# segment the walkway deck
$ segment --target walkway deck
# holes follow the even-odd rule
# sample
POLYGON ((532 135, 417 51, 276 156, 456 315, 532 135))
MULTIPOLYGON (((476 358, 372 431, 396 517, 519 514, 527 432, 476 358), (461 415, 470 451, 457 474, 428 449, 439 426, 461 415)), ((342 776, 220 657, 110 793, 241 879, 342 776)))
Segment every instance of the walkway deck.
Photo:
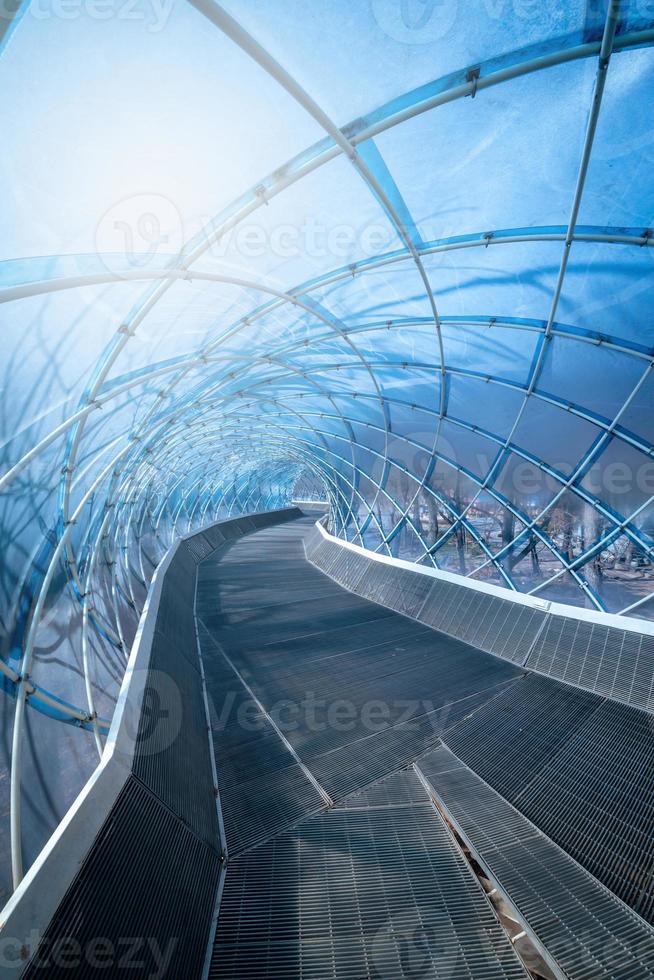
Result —
MULTIPOLYGON (((565 767, 571 738, 588 750, 587 729, 605 750, 609 742, 596 734, 605 714, 621 710, 646 723, 644 713, 533 673, 345 590, 306 560, 303 542, 315 518, 264 529, 225 546, 199 565, 196 617, 209 701, 213 744, 229 857, 211 966, 210 977, 333 978, 494 978, 527 976, 525 964, 542 975, 586 980, 654 977, 654 930, 616 895, 640 910, 648 907, 651 879, 643 872, 648 858, 634 849, 643 820, 637 802, 617 833, 587 854, 576 826, 590 811, 553 797, 544 813, 534 806, 535 788, 556 778, 558 761, 565 767), (513 944, 445 821, 451 821, 509 902, 509 911, 526 930, 528 939, 513 944), (606 871, 613 893, 599 883, 606 871), (544 821, 552 836, 537 829, 544 821)), ((611 792, 595 781, 593 794, 611 792)), ((641 741, 646 756, 651 739, 641 741)))
POLYGON ((312 521, 306 519, 257 532, 229 545, 200 565, 196 609, 201 649, 214 723, 214 744, 221 794, 230 801, 224 808, 231 855, 280 830, 311 810, 333 802, 408 764, 438 742, 441 733, 522 676, 520 669, 344 590, 311 565, 304 556, 303 537, 312 521))
POLYGON ((439 742, 440 733, 521 677, 518 669, 343 590, 306 561, 302 540, 313 520, 307 519, 260 531, 226 546, 199 567, 196 609, 229 857, 211 972, 211 977, 403 977, 447 975, 480 978, 519 978, 527 975, 482 890, 414 772, 396 773, 439 742), (388 781, 365 788, 394 772, 388 781))
MULTIPOLYGON (((4 930, 16 946, 15 961, 0 963, 0 977, 66 978, 71 966, 55 952, 71 940, 85 958, 82 976, 103 978, 106 964, 89 961, 97 937, 105 937, 118 957, 128 936, 150 937, 143 952, 143 976, 213 978, 300 980, 498 980, 528 976, 564 980, 654 980, 654 744, 651 713, 622 699, 622 686, 608 685, 615 699, 576 681, 544 676, 512 639, 517 617, 505 598, 478 611, 485 594, 458 587, 474 636, 494 637, 487 652, 342 588, 305 557, 313 519, 290 510, 221 523, 194 536, 173 551, 156 587, 131 670, 143 687, 143 704, 130 681, 114 742, 67 824, 11 913, 4 930)), ((366 592, 424 608, 425 577, 384 563, 383 572, 348 561, 337 542, 330 542, 345 581, 363 583, 366 592)), ((614 654, 605 643, 585 646, 584 676, 604 668, 614 654)), ((634 673, 633 648, 618 637, 625 671, 634 673)), ((441 616, 447 597, 430 591, 429 615, 441 616)), ((569 640, 579 655, 584 631, 569 640)))

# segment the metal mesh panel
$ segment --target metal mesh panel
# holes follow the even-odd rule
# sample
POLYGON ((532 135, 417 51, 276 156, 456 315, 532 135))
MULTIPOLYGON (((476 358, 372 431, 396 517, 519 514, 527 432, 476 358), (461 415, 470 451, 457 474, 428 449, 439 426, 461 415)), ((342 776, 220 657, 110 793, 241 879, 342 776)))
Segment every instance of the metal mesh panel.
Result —
POLYGON ((572 980, 634 980, 654 976, 654 931, 470 770, 453 757, 447 749, 438 749, 419 762, 419 768, 472 846, 527 922, 529 927, 572 980))
POLYGON ((551 761, 516 798, 516 805, 599 879, 650 922, 654 922, 654 733, 651 716, 639 710, 607 701, 574 732, 551 761))
POLYGON ((199 839, 134 777, 130 777, 106 820, 97 839, 44 934, 34 963, 23 973, 26 978, 44 977, 65 980, 69 977, 102 978, 111 975, 154 975, 161 966, 153 951, 166 955, 166 976, 196 978, 201 976, 220 867, 218 853, 199 839), (71 955, 59 957, 52 955, 59 941, 76 944, 71 955), (143 964, 140 970, 123 968, 128 954, 143 964), (113 953, 107 954, 107 946, 95 945, 104 939, 113 953))
POLYGON ((213 552, 215 545, 209 540, 208 536, 202 533, 198 533, 186 541, 185 545, 197 563, 201 561, 213 552))
POLYGON ((357 791, 344 799, 337 805, 342 808, 366 808, 407 806, 425 803, 425 790, 412 767, 387 776, 375 783, 362 790, 357 791))
POLYGON ((135 775, 200 836, 219 848, 219 832, 201 676, 199 672, 192 616, 188 628, 197 666, 191 667, 185 658, 180 657, 178 648, 160 634, 155 634, 148 676, 144 691, 133 765, 135 775))
POLYGON ((567 619, 559 616, 551 616, 528 661, 530 668, 606 696, 649 710, 654 710, 654 637, 599 624, 567 619))
POLYGON ((306 552, 312 561, 345 587, 366 597, 488 652, 520 664, 524 662, 545 619, 544 611, 517 604, 465 586, 434 578, 417 569, 411 570, 381 562, 343 547, 336 542, 323 539, 322 543, 306 552))
POLYGON ((527 977, 482 892, 433 807, 426 802, 421 804, 336 810, 314 817, 278 838, 237 859, 228 869, 210 974, 212 978, 278 977, 282 980, 311 977, 351 978, 379 976, 405 980, 411 969, 421 970, 419 975, 474 980, 527 977))
POLYGON ((542 769, 570 740, 582 724, 602 702, 598 697, 536 675, 528 675, 509 687, 448 732, 444 740, 455 753, 506 799, 513 800, 542 769))

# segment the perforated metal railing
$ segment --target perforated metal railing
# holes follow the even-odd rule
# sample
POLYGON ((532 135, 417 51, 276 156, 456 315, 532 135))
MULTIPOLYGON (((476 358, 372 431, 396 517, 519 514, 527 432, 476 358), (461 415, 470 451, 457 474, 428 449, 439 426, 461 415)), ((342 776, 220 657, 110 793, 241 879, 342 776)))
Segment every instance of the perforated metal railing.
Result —
POLYGON ((506 590, 407 562, 372 553, 329 534, 320 519, 306 543, 307 555, 312 562, 347 588, 483 650, 534 671, 620 702, 654 713, 654 626, 648 622, 584 610, 510 593, 506 590))

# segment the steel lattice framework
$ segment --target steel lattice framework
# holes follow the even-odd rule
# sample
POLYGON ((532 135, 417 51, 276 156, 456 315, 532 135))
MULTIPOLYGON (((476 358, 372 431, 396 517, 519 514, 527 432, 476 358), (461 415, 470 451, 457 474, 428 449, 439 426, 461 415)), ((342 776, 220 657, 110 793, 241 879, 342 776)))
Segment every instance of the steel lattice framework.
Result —
MULTIPOLYGON (((654 25, 610 1, 600 20, 588 18, 562 34, 551 11, 533 32, 507 25, 500 51, 401 93, 350 122, 339 125, 275 56, 250 33, 212 0, 192 0, 182 15, 223 54, 236 45, 256 70, 257 82, 309 120, 316 139, 209 218, 177 251, 146 254, 66 253, 0 263, 0 297, 8 332, 2 527, 4 555, 5 688, 16 698, 12 759, 12 826, 14 841, 20 840, 21 753, 26 703, 93 731, 99 752, 106 727, 98 697, 103 667, 120 678, 155 562, 175 536, 229 515, 284 506, 303 483, 328 499, 332 532, 362 546, 552 599, 616 613, 653 615, 654 495, 651 167, 642 166, 651 137, 642 108, 652 98, 654 25), (332 209, 361 234, 374 225, 387 230, 379 249, 352 248, 345 262, 323 255, 312 267, 295 255, 259 256, 246 263, 229 245, 239 228, 301 225, 307 215, 332 209), (58 354, 72 366, 78 329, 97 336, 97 348, 73 383, 65 387, 35 350, 55 325, 58 354), (560 132, 545 133, 552 151, 544 175, 532 150, 532 119, 548 101, 563 97, 560 132), (77 676, 57 678, 47 651, 58 619, 76 636, 60 660, 79 658, 77 676), (32 358, 37 366, 27 395, 12 404, 11 373, 32 358), (521 203, 502 212, 522 220, 518 227, 485 227, 482 220, 513 195, 521 203), (610 142, 626 112, 629 140, 610 142), (460 173, 441 137, 449 126, 460 173), (506 130, 507 145, 494 144, 487 134, 506 130), (476 134, 487 101, 487 132, 476 134), (455 180, 464 190, 450 200, 455 180)), ((252 153, 256 134, 247 132, 231 148, 236 157, 252 153)), ((21 46, 25 17, 7 40, 6 58, 21 46)), ((333 44, 339 36, 339 4, 330 5, 333 44)), ((14 855, 15 881, 23 874, 19 853, 14 855)))

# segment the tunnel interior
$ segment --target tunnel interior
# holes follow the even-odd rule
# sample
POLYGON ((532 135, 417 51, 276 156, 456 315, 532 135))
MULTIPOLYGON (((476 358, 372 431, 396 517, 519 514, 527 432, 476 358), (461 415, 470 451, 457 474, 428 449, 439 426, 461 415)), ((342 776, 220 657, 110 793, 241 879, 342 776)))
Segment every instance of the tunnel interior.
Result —
MULTIPOLYGON (((647 4, 616 0, 528 3, 308 2, 112 2, 103 13, 92 0, 50 5, 31 0, 0 17, 0 80, 7 112, 2 167, 0 574, 1 669, 0 899, 9 900, 97 769, 147 620, 155 573, 176 548, 190 549, 182 612, 172 591, 159 608, 170 643, 198 643, 188 662, 197 690, 175 681, 181 699, 225 691, 260 708, 251 746, 214 729, 209 769, 226 802, 210 862, 226 901, 218 970, 243 978, 266 949, 283 975, 273 934, 240 940, 238 889, 271 906, 256 861, 281 862, 278 897, 291 904, 308 884, 294 856, 303 849, 367 864, 371 882, 384 862, 373 841, 385 841, 398 889, 439 887, 435 867, 412 852, 433 846, 470 901, 450 973, 463 970, 468 925, 489 912, 463 851, 475 852, 490 876, 509 877, 486 852, 496 828, 475 823, 467 804, 482 798, 504 828, 514 812, 540 834, 527 863, 565 858, 583 868, 595 902, 609 891, 615 903, 595 917, 604 924, 614 915, 645 949, 639 967, 627 958, 624 976, 650 976, 651 837, 638 814, 650 804, 654 589, 654 218, 652 121, 654 17, 647 4), (358 715, 370 700, 419 696, 431 701, 410 737, 393 710, 372 740, 283 736, 270 721, 271 704, 302 701, 313 685, 333 700, 343 684, 358 715), (604 844, 590 847, 597 825, 560 740, 576 731, 579 753, 610 776, 606 808, 630 803, 604 844), (205 530, 271 512, 270 526, 242 524, 238 539, 192 557, 205 530), (620 756, 602 755, 615 733, 640 761, 619 784, 620 756), (240 855, 233 874, 222 881, 225 850, 240 855), (492 745, 515 761, 516 773, 506 773, 492 745), (570 813, 553 794, 552 779, 564 785, 570 813), (534 726, 534 745, 521 745, 522 727, 534 726), (411 854, 396 843, 407 832, 411 854)), ((348 930, 313 937, 337 975, 403 976, 392 938, 362 900, 346 914, 365 919, 355 952, 348 930)), ((561 937, 546 936, 522 954, 491 909, 489 950, 502 948, 489 976, 578 975, 574 963, 549 952, 561 937)), ((144 767, 124 791, 151 800, 144 767)), ((293 969, 312 970, 299 939, 293 969)), ((426 970, 438 970, 428 929, 426 970)))

